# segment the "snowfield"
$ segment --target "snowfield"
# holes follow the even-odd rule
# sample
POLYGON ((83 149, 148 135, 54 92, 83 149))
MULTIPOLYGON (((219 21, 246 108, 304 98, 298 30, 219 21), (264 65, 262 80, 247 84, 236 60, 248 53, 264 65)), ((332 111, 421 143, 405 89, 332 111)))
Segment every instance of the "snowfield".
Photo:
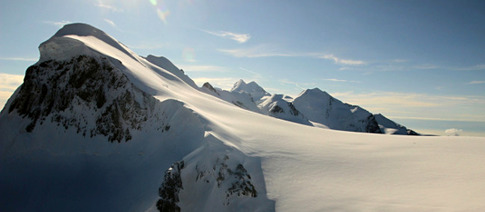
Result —
MULTIPOLYGON (((120 73, 128 79, 113 95, 107 87, 102 87, 106 101, 96 104, 75 95, 73 103, 62 110, 45 113, 45 106, 39 107, 42 112, 32 131, 25 130, 33 119, 21 111, 35 111, 35 105, 27 108, 20 106, 13 107, 16 98, 20 98, 27 87, 17 89, 0 114, 0 193, 0 211, 157 211, 157 202, 167 208, 177 207, 183 211, 479 211, 485 210, 485 138, 473 137, 408 136, 348 132, 314 127, 283 120, 240 108, 231 103, 201 91, 190 78, 178 71, 167 59, 150 56, 145 59, 137 55, 116 40, 100 30, 84 24, 68 24, 54 36, 40 46, 41 58, 37 65, 42 71, 42 63, 51 60, 68 61, 83 54, 109 64, 115 73, 120 73), (110 131, 96 131, 106 117, 119 121, 119 125, 108 125, 129 131, 125 140, 109 142, 107 136, 116 136, 110 131), (73 121, 65 126, 51 119, 56 116, 73 117, 89 132, 97 132, 92 136, 79 133, 73 121), (102 111, 111 111, 127 102, 142 109, 125 114, 121 108, 120 116, 105 115, 102 111), (125 90, 133 96, 128 100, 122 95, 125 90), (146 120, 136 118, 137 113, 145 114, 146 120)), ((76 76, 74 69, 69 69, 63 77, 76 76)), ((255 95, 267 95, 256 88, 255 95)))

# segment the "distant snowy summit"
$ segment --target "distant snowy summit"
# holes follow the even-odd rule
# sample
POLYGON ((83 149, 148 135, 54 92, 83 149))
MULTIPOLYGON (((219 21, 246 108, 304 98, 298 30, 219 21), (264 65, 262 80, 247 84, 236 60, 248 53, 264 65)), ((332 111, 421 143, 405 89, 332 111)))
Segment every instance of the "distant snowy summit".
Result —
POLYGON ((254 81, 247 83, 241 79, 235 83, 232 89, 228 91, 213 87, 209 82, 204 83, 201 90, 207 93, 215 96, 242 108, 255 112, 281 119, 307 125, 324 128, 347 131, 357 132, 378 133, 402 135, 419 135, 418 133, 394 122, 381 114, 373 114, 358 106, 344 103, 318 88, 308 89, 304 90, 295 98, 281 94, 271 94, 267 92, 254 81))

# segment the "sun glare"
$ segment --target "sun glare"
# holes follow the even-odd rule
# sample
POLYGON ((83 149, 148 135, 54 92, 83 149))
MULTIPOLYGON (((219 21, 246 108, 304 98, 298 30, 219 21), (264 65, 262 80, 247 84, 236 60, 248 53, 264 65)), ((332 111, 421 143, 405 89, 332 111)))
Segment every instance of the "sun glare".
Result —
POLYGON ((167 24, 167 18, 170 14, 170 12, 166 6, 166 4, 161 0, 149 0, 152 5, 156 8, 157 14, 160 19, 165 24, 167 24))
POLYGON ((190 48, 188 47, 183 49, 182 55, 185 61, 190 62, 195 62, 195 52, 193 48, 190 48))

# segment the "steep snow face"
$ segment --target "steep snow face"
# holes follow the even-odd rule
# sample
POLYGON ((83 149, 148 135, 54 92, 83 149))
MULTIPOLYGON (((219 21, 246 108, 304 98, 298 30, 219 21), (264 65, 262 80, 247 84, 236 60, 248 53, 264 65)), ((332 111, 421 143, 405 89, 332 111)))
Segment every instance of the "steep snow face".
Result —
POLYGON ((292 103, 285 100, 290 98, 280 94, 275 94, 270 96, 265 96, 261 99, 261 103, 257 105, 263 114, 267 115, 281 119, 303 124, 308 125, 312 125, 304 116, 301 112, 298 111, 292 103))
POLYGON ((261 87, 255 82, 253 81, 247 84, 246 84, 242 79, 235 83, 235 84, 231 90, 231 92, 242 93, 246 93, 250 95, 254 100, 255 102, 260 99, 264 96, 271 95, 268 93, 261 87))
MULTIPOLYGON (((180 69, 174 65, 171 61, 166 58, 162 56, 157 57, 157 56, 152 55, 148 55, 145 59, 149 62, 175 75, 191 86, 195 88, 197 87, 194 81, 184 74, 183 70, 180 69)), ((154 69, 155 72, 158 69, 154 69)))
POLYGON ((293 101, 294 106, 301 112, 311 121, 322 124, 332 129, 348 131, 361 132, 381 133, 380 129, 373 115, 367 111, 357 106, 345 104, 329 95, 328 93, 324 92, 317 88, 312 89, 308 89, 304 91, 297 97, 293 101))
POLYGON ((399 124, 398 124, 381 114, 375 114, 374 116, 382 132, 386 134, 406 135, 419 135, 419 134, 399 124))

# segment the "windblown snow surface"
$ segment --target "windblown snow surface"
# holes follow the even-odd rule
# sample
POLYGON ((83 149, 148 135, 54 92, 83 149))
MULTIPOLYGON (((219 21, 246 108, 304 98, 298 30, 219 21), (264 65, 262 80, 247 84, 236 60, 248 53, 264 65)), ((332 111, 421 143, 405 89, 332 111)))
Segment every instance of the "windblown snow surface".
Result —
MULTIPOLYGON (((41 58, 37 65, 49 60, 67 61, 80 55, 87 55, 99 61, 104 61, 128 79, 126 85, 117 89, 128 89, 141 106, 148 119, 140 122, 139 127, 129 129, 130 139, 108 142, 108 135, 98 133, 91 136, 78 133, 75 127, 59 125, 48 113, 41 124, 42 116, 31 132, 24 130, 33 121, 15 109, 8 111, 22 89, 17 89, 2 111, 0 118, 0 158, 0 211, 157 211, 157 201, 184 211, 480 211, 485 210, 485 139, 470 137, 419 137, 357 133, 318 128, 286 121, 245 110, 198 90, 191 81, 158 66, 155 58, 144 59, 101 31, 84 24, 66 25, 61 31, 40 46, 41 58), (170 195, 158 196, 161 185, 170 195)), ((106 104, 83 105, 80 98, 74 97, 79 103, 57 113, 65 117, 75 116, 86 129, 96 128, 96 119, 111 102, 117 103, 116 95, 106 90, 106 104)), ((131 122, 126 121, 122 126, 127 127, 131 122)))

